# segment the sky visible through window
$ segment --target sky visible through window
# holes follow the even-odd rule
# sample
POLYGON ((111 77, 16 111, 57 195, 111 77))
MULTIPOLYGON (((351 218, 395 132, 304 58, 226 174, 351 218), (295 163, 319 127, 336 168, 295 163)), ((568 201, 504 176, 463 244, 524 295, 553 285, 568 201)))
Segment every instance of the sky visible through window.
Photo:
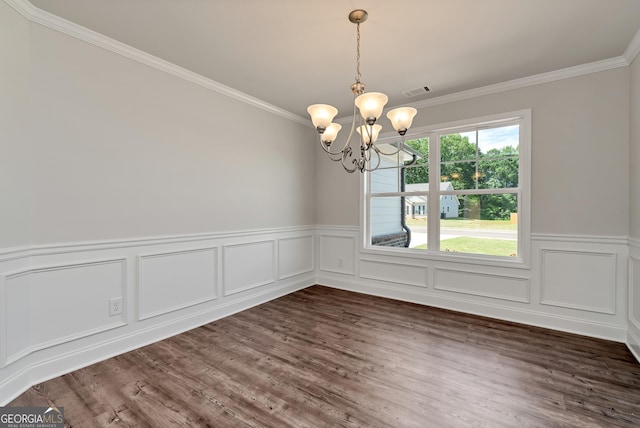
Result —
MULTIPOLYGON (((480 151, 484 153, 492 149, 500 149, 504 147, 510 146, 515 148, 519 146, 519 125, 512 125, 503 127, 484 129, 479 130, 480 142, 480 151)), ((476 131, 459 133, 464 137, 468 137, 470 143, 476 144, 476 131)))

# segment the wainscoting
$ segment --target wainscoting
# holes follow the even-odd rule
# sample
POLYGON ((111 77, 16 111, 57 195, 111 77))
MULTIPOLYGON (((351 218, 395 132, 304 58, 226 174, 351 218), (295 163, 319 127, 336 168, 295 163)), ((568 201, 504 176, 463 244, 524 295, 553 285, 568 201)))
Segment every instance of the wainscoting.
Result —
MULTIPOLYGON (((609 238, 580 236, 533 235, 530 266, 503 267, 477 263, 470 264, 440 259, 434 260, 412 257, 399 252, 393 254, 359 250, 360 229, 324 226, 319 229, 318 284, 449 309, 623 342, 627 341, 628 240, 624 238, 609 238)), ((640 257, 636 262, 636 290, 640 290, 640 257)), ((640 325, 631 318, 636 328, 636 338, 640 336, 640 325)), ((635 308, 640 308, 640 296, 636 296, 635 308)))
POLYGON ((0 337, 0 405, 8 402, 33 384, 185 331, 309 286, 315 284, 316 248, 315 227, 173 237, 89 243, 8 250, 0 254, 0 331, 5 332, 0 337), (121 299, 121 313, 110 315, 112 299, 121 299))
POLYGON ((628 308, 629 314, 628 318, 627 345, 638 361, 640 361, 640 241, 631 238, 629 248, 629 300, 628 308))
POLYGON ((315 284, 322 285, 617 341, 625 342, 640 362, 640 243, 626 238, 543 235, 532 235, 531 258, 529 266, 498 266, 441 259, 413 258, 401 253, 385 254, 361 250, 358 227, 312 226, 308 227, 75 244, 4 250, 0 254, 0 330, 7 333, 0 336, 0 405, 5 404, 31 385, 196 327, 315 284), (111 301, 122 297, 122 313, 110 315, 111 301))

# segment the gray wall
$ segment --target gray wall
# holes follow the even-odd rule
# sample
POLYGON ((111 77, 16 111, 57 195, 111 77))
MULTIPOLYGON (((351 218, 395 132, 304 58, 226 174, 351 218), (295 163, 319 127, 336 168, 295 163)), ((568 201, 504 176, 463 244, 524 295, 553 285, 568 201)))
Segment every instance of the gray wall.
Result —
POLYGON ((0 247, 27 243, 23 229, 31 224, 31 244, 39 244, 297 226, 315 224, 315 162, 312 129, 70 37, 39 25, 30 25, 2 2, 2 42, 8 53, 9 73, 2 73, 3 90, 7 90, 8 97, 2 96, 3 120, 8 122, 9 138, 2 138, 10 156, 3 156, 3 195, 11 195, 2 211, 3 238, 0 247), (30 220, 24 213, 26 197, 32 197, 30 220))
POLYGON ((29 57, 30 53, 29 22, 14 12, 5 2, 0 2, 0 178, 0 194, 2 198, 0 205, 0 248, 6 247, 23 246, 29 244, 29 198, 30 168, 29 164, 30 144, 26 136, 29 98, 29 57))
MULTIPOLYGON (((628 235, 629 213, 629 67, 621 68, 466 100, 419 109, 413 127, 417 127, 527 108, 532 108, 532 233, 544 234, 623 236, 628 235)), ((321 158, 318 162, 318 224, 359 225, 359 190, 357 177, 340 176, 339 166, 321 158)), ((640 230, 638 222, 635 231, 640 230)))
POLYGON ((630 181, 631 185, 629 194, 630 204, 630 236, 631 240, 630 253, 630 283, 629 324, 629 342, 640 359, 640 59, 636 59, 631 67, 631 103, 630 112, 631 124, 630 128, 631 132, 629 157, 630 163, 630 181))
MULTIPOLYGON (((630 182, 631 184, 629 196, 630 202, 630 214, 629 233, 632 238, 640 241, 640 60, 637 57, 630 68, 631 79, 630 102, 630 119, 631 123, 630 130, 630 155, 629 159, 630 163, 630 182)), ((640 298, 640 290, 638 290, 638 295, 640 298)))

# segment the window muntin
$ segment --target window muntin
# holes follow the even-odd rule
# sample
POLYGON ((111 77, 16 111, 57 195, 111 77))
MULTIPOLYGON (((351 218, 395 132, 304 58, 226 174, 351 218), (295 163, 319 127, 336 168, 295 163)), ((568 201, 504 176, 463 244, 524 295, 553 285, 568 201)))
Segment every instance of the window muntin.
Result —
MULTIPOLYGON (((523 111, 484 122, 460 122, 456 126, 446 127, 446 131, 418 130, 407 144, 409 148, 420 147, 420 156, 413 165, 400 168, 396 193, 384 193, 387 197, 398 196, 399 212, 404 213, 404 223, 411 237, 409 248, 417 253, 467 255, 524 260, 529 227, 527 213, 522 214, 523 200, 528 211, 528 190, 523 184, 528 185, 529 111, 523 111), (419 204, 415 198, 422 197, 426 200, 430 194, 427 204, 419 204), (438 214, 432 216, 427 215, 431 211, 438 214)), ((376 208, 368 202, 378 196, 372 189, 367 193, 368 233, 368 246, 374 237, 376 208)), ((379 249, 386 246, 378 244, 379 249)))

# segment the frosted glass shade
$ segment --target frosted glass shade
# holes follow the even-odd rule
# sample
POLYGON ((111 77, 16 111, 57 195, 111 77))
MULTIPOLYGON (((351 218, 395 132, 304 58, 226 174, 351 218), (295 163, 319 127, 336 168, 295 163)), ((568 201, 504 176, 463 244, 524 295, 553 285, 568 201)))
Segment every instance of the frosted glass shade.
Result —
POLYGON ((357 132, 361 135, 364 143, 375 143, 378 137, 378 135, 383 126, 376 124, 374 125, 363 125, 357 128, 357 132))
POLYGON ((334 141, 336 138, 338 133, 342 127, 340 124, 335 123, 331 123, 326 129, 322 135, 322 141, 326 143, 330 143, 334 141))
POLYGON ((338 111, 335 107, 329 105, 323 104, 316 104, 308 107, 307 111, 311 117, 314 127, 319 128, 327 128, 331 123, 334 117, 337 115, 338 111))
POLYGON ((359 95, 355 100, 355 103, 359 110, 364 120, 372 118, 378 119, 382 113, 383 109, 389 99, 385 94, 377 92, 372 92, 359 95))
POLYGON ((391 110, 387 113, 387 117, 391 122, 394 129, 399 132, 405 131, 411 127, 412 121, 418 111, 414 108, 410 107, 402 107, 391 110))

